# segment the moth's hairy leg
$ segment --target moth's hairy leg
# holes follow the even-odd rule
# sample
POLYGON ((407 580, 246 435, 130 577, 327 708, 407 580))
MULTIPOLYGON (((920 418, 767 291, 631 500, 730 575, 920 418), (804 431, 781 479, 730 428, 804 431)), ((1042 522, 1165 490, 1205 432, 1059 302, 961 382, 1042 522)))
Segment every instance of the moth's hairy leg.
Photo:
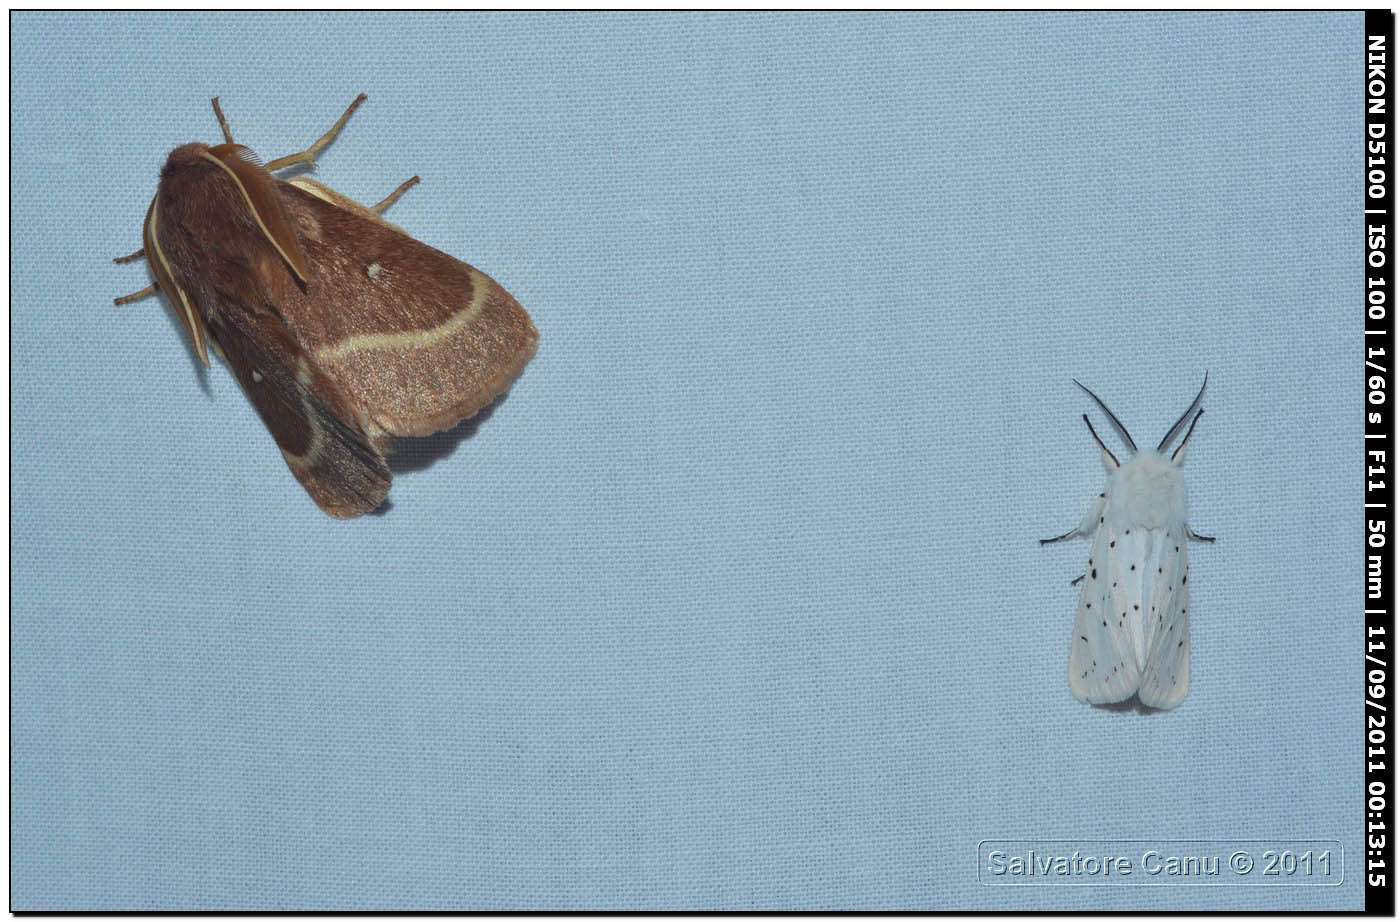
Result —
POLYGON ((1082 531, 1077 527, 1061 535, 1049 538, 1039 539, 1039 544, 1044 545, 1079 536, 1082 531))
POLYGON ((308 148, 300 152, 275 159, 265 164, 266 169, 274 171, 300 163, 314 163, 317 155, 335 138, 361 103, 368 97, 362 93, 357 96, 344 113, 330 129, 308 148))
MULTIPOLYGON (((141 299, 156 293, 159 289, 157 285, 153 284, 137 292, 114 299, 114 304, 120 305, 141 299)), ((121 264, 127 263, 146 256, 144 248, 126 256, 113 258, 114 263, 121 264)))
POLYGON ((153 284, 137 292, 114 299, 114 304, 120 305, 142 299, 158 292, 158 286, 153 284))
POLYGON ((420 177, 416 175, 400 185, 385 198, 375 205, 371 206, 370 210, 377 214, 381 214, 391 205, 395 202, 408 190, 420 182, 420 177))

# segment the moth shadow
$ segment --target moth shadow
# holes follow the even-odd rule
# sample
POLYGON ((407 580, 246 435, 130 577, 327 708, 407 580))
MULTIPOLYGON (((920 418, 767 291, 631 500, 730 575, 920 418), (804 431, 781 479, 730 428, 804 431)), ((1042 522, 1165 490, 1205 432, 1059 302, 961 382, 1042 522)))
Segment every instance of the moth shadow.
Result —
POLYGON ((396 437, 391 440, 389 453, 386 460, 391 471, 394 475, 422 470, 451 454, 459 444, 475 435, 479 428, 507 398, 507 392, 500 395, 473 416, 459 423, 452 428, 423 438, 396 437))
POLYGON ((1095 704, 1091 706, 1101 710, 1114 713, 1135 713, 1141 715, 1156 715, 1166 713, 1161 709, 1150 707, 1142 703, 1139 696, 1135 694, 1129 698, 1118 702, 1095 704))

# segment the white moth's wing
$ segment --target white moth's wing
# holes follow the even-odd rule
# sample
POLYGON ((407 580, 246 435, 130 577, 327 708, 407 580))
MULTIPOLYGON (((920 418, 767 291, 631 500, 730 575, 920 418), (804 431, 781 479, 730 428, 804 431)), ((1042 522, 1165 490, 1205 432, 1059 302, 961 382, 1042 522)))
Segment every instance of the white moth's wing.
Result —
POLYGON ((1149 626, 1150 638, 1139 696, 1143 704, 1158 709, 1173 709, 1184 700, 1189 690, 1190 674, 1188 544, 1184 526, 1177 525, 1167 530, 1155 549, 1150 591, 1149 626))
POLYGON ((1096 704, 1126 700, 1138 690, 1140 671, 1129 625, 1115 606, 1115 596, 1120 592, 1112 583, 1122 583, 1114 572, 1110 544, 1118 539, 1102 524, 1094 534, 1093 548, 1084 577, 1072 635, 1068 671, 1070 691, 1079 700, 1096 704))
POLYGON ((1119 625, 1127 634, 1133 659, 1139 675, 1145 663, 1148 644, 1145 609, 1149 574, 1152 569, 1149 565, 1153 533, 1141 527, 1117 526, 1111 519, 1104 529, 1109 531, 1103 553, 1111 574, 1107 589, 1110 605, 1110 615, 1117 615, 1119 625))

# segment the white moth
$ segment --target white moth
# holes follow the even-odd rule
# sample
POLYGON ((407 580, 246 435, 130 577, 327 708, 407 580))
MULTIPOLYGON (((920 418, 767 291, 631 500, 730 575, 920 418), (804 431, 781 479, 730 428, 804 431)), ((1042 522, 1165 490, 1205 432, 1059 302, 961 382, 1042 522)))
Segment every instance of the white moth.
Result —
POLYGON ((1186 697, 1190 683, 1188 560, 1188 541, 1215 541, 1194 533, 1187 523, 1187 503, 1183 469, 1185 447, 1203 410, 1198 410, 1206 385, 1156 448, 1139 451, 1125 428, 1097 395, 1075 381, 1100 407, 1135 454, 1121 465, 1095 433, 1086 413, 1082 416, 1099 448, 1110 481, 1080 525, 1066 534, 1041 541, 1042 545, 1072 537, 1093 535, 1093 544, 1086 573, 1073 582, 1083 582, 1071 642, 1068 669, 1069 688, 1076 699, 1095 704, 1124 701, 1136 694, 1143 705, 1164 710, 1178 706, 1186 697), (1168 456, 1165 450, 1190 417, 1190 425, 1179 447, 1168 456))

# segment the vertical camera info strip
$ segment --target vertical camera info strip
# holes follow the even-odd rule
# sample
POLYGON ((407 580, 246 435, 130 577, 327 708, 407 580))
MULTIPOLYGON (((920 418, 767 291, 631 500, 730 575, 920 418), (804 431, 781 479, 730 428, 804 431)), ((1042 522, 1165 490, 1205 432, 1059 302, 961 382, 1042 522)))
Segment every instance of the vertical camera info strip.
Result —
POLYGON ((1396 153, 1391 123, 1390 63, 1394 34, 1394 16, 1389 10, 1369 10, 1365 12, 1364 59, 1364 213, 1365 333, 1364 337, 1365 419, 1365 594, 1364 671, 1365 910, 1369 913, 1393 915, 1392 863, 1393 775, 1389 740, 1394 719, 1389 679, 1394 643, 1392 584, 1394 578, 1391 527, 1390 471, 1392 411, 1391 377, 1394 355, 1392 315, 1394 308, 1392 253, 1388 239, 1392 215, 1393 158, 1396 153))

